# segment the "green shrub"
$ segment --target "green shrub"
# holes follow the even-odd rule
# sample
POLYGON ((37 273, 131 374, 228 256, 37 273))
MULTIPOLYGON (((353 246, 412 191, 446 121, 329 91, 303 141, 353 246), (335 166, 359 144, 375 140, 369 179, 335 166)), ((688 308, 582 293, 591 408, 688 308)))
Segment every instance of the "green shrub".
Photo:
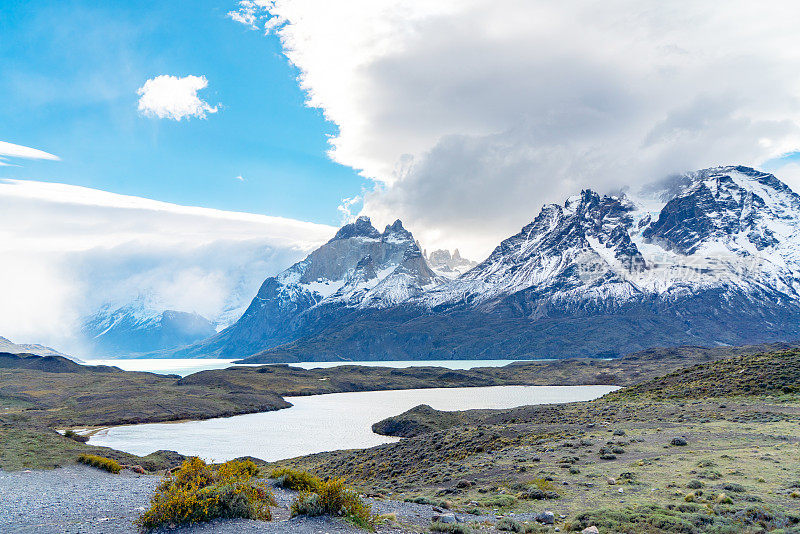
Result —
POLYGON ((94 467, 105 470, 111 473, 117 474, 122 470, 122 466, 115 460, 95 455, 87 454, 81 454, 78 458, 78 462, 94 467))
POLYGON ((525 529, 524 525, 512 519, 508 518, 501 518, 496 524, 497 530, 518 533, 524 533, 525 529))
POLYGON ((85 443, 89 441, 89 437, 79 434, 71 429, 67 429, 63 435, 65 437, 81 443, 85 443))
POLYGON ((537 478, 532 481, 532 484, 536 486, 539 489, 543 491, 555 491, 555 487, 552 481, 549 481, 543 478, 537 478))
POLYGON ((560 496, 557 492, 553 491, 544 491, 537 488, 531 488, 517 495, 518 498, 523 499, 535 500, 556 499, 560 498, 560 496))
POLYGON ((277 480, 277 484, 281 487, 295 491, 306 492, 317 492, 322 483, 321 479, 305 471, 296 470, 289 468, 281 468, 273 470, 268 477, 277 480))
POLYGON ((614 532, 630 534, 660 532, 693 534, 698 530, 691 518, 685 517, 680 513, 653 506, 644 506, 633 509, 628 508, 620 510, 601 510, 594 512, 579 514, 570 528, 579 531, 591 525, 597 526, 601 532, 614 532))
POLYGON ((369 506, 363 501, 355 491, 345 486, 343 479, 331 479, 320 482, 315 492, 302 491, 291 505, 291 515, 324 515, 343 516, 358 526, 369 530, 373 530, 374 517, 369 506))
POLYGON ((275 500, 265 484, 253 479, 258 473, 258 468, 250 461, 230 461, 215 468, 196 457, 187 460, 176 470, 166 476, 159 485, 151 499, 151 507, 136 520, 136 524, 143 530, 149 530, 161 527, 169 528, 182 525, 208 521, 217 518, 242 518, 264 520, 271 520, 270 505, 276 505, 275 500))
POLYGON ((698 478, 702 478, 710 480, 718 480, 722 478, 722 474, 718 471, 709 469, 705 471, 698 473, 698 478))
POLYGON ((515 505, 517 501, 516 497, 509 495, 496 495, 481 501, 482 505, 486 507, 509 507, 515 505))
POLYGON ((727 483, 722 485, 722 489, 729 492, 738 493, 742 493, 746 491, 744 487, 742 485, 734 483, 727 483))
POLYGON ((449 523, 444 523, 437 521, 433 521, 430 527, 430 532, 440 532, 454 534, 472 534, 473 530, 468 526, 463 524, 449 523))
POLYGON ((436 501, 435 501, 423 496, 418 497, 410 498, 405 499, 405 502, 426 505, 437 505, 436 501))
POLYGON ((320 516, 325 514, 325 510, 318 494, 303 491, 299 494, 291 505, 291 515, 294 516, 300 515, 311 516, 320 516))
POLYGON ((733 500, 728 496, 724 493, 717 494, 714 500, 716 503, 723 504, 732 504, 733 500))
POLYGON ((787 514, 758 507, 743 510, 718 506, 713 509, 707 506, 699 506, 695 504, 681 504, 675 508, 669 507, 665 508, 654 505, 648 505, 614 510, 606 509, 579 514, 568 528, 573 531, 579 531, 593 524, 602 532, 612 532, 622 534, 693 534, 697 533, 730 534, 770 532, 776 529, 786 529, 782 532, 797 532, 797 526, 800 522, 800 517, 794 514, 787 514))

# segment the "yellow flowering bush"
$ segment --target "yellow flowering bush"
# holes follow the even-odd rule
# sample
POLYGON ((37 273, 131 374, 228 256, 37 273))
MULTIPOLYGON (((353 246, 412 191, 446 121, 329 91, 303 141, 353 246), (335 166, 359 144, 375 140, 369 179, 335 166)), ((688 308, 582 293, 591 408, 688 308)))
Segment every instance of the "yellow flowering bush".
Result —
POLYGON ((315 491, 302 491, 292 504, 291 509, 292 516, 301 515, 325 515, 342 516, 359 526, 369 530, 373 530, 374 518, 370 508, 355 491, 345 486, 343 479, 331 479, 321 481, 315 491))
POLYGON ((289 468, 279 468, 271 471, 270 478, 276 479, 277 485, 284 488, 296 491, 307 492, 316 492, 322 483, 321 479, 311 474, 306 471, 302 471, 289 468))
POLYGON ((117 474, 122 470, 122 466, 115 460, 95 455, 87 454, 81 454, 78 458, 78 462, 105 470, 112 473, 117 474))
POLYGON ((263 520, 271 520, 270 505, 275 505, 274 497, 264 482, 256 479, 258 468, 250 461, 231 461, 216 467, 210 466, 196 456, 187 460, 175 471, 167 475, 157 488, 151 500, 150 508, 137 519, 136 523, 143 530, 209 521, 216 518, 243 518, 263 520))

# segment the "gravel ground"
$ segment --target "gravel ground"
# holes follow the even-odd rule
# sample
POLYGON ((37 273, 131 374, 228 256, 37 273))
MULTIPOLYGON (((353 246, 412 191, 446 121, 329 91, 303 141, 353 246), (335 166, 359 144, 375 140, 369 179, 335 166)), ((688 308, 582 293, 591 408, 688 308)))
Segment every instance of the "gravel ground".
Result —
POLYGON ((153 476, 136 475, 126 471, 116 476, 93 468, 75 466, 45 471, 0 472, 0 531, 18 533, 113 533, 136 532, 131 522, 146 504, 160 478, 153 476))
MULTIPOLYGON (((152 475, 138 475, 125 471, 118 475, 83 466, 73 466, 47 471, 0 472, 0 533, 83 533, 87 534, 136 533, 132 521, 148 505, 149 499, 160 478, 152 475)), ((169 532, 184 534, 292 533, 305 534, 360 534, 364 532, 341 520, 329 518, 289 518, 288 506, 294 493, 276 488, 275 495, 279 505, 273 510, 274 520, 270 522, 243 520, 226 520, 174 530, 169 532)), ((371 501, 375 513, 396 513, 399 522, 407 524, 428 525, 434 512, 431 506, 389 500, 385 501, 371 501)), ((390 527, 381 527, 381 532, 396 531, 390 527)))

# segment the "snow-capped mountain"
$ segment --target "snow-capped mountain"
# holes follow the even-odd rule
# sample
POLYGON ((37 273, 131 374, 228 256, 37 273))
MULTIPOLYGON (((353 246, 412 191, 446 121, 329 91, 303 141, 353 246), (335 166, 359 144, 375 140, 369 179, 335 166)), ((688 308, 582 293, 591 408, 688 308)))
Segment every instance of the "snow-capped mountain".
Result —
POLYGON ((278 275, 265 280, 252 302, 239 321, 209 340, 177 352, 174 356, 217 355, 223 357, 236 356, 294 340, 300 332, 312 332, 323 322, 343 312, 367 309, 389 309, 422 297, 427 290, 445 281, 429 267, 411 233, 405 229, 399 220, 385 228, 383 232, 378 231, 367 217, 360 217, 355 221, 342 227, 331 240, 313 252, 304 260, 295 264, 278 275))
POLYGON ((436 273, 449 278, 454 278, 463 274, 477 265, 477 262, 462 257, 456 248, 452 254, 447 250, 443 249, 432 251, 429 256, 425 250, 424 255, 430 266, 436 273))
POLYGON ((629 302, 657 298, 670 302, 705 291, 717 290, 728 296, 745 295, 756 300, 800 299, 800 197, 772 175, 741 167, 724 167, 700 171, 674 179, 640 195, 601 196, 588 190, 560 205, 546 205, 537 218, 516 235, 504 241, 484 262, 463 276, 426 294, 428 306, 452 305, 463 301, 492 307, 500 298, 527 291, 526 312, 531 317, 547 315, 549 306, 564 311, 590 307, 615 308, 629 302))
POLYGON ((82 361, 74 357, 67 355, 49 347, 39 344, 17 344, 4 337, 0 336, 0 352, 15 354, 31 354, 39 356, 60 356, 74 361, 78 363, 83 363, 82 361))
POLYGON ((89 346, 88 350, 94 357, 121 357, 180 347, 208 337, 216 333, 215 325, 198 314, 172 310, 158 310, 147 305, 145 301, 140 299, 121 307, 105 306, 86 319, 81 331, 89 346))
POLYGON ((280 275, 267 280, 240 321, 211 340, 192 346, 186 355, 242 356, 262 350, 252 361, 283 361, 340 359, 512 358, 614 355, 655 346, 737 344, 800 338, 800 197, 772 175, 744 167, 718 167, 678 176, 633 194, 603 195, 587 190, 559 205, 548 205, 517 234, 503 241, 484 262, 452 279, 436 274, 399 220, 380 234, 365 217, 344 228, 328 243, 280 275))

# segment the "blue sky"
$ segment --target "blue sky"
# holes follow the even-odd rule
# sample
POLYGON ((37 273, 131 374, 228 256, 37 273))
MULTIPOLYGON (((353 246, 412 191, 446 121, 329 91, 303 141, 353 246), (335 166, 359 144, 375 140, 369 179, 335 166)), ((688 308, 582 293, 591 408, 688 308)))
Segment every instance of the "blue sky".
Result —
POLYGON ((234 22, 225 15, 236 3, 198 1, 188 10, 185 3, 147 1, 102 3, 85 1, 29 2, 4 3, 0 20, 0 99, 0 140, 44 150, 60 157, 61 161, 17 160, 18 166, 0 167, 0 177, 61 182, 177 203, 282 216, 336 225, 341 220, 336 208, 343 198, 357 195, 367 183, 352 168, 336 164, 326 156, 328 136, 336 133, 336 127, 323 118, 321 111, 304 106, 305 97, 296 82, 297 72, 282 54, 279 39, 234 22), (165 74, 181 77, 189 75, 206 76, 209 85, 198 95, 219 111, 204 119, 192 118, 177 121, 147 117, 137 111, 138 90, 148 79, 165 74))
POLYGON ((560 203, 587 187, 603 193, 641 184, 672 174, 720 165, 740 164, 766 168, 800 192, 800 47, 796 24, 800 11, 797 0, 776 0, 768 10, 751 1, 722 8, 713 0, 671 2, 636 0, 605 2, 530 0, 343 0, 53 1, 19 2, 0 2, 0 256, 0 334, 15 341, 59 344, 80 326, 81 316, 103 306, 147 299, 155 308, 194 311, 219 321, 247 302, 265 277, 281 271, 330 237, 343 219, 338 208, 345 198, 360 197, 352 212, 369 215, 379 229, 399 218, 427 250, 458 248, 465 257, 481 261, 502 240, 534 219, 544 203, 560 203))

